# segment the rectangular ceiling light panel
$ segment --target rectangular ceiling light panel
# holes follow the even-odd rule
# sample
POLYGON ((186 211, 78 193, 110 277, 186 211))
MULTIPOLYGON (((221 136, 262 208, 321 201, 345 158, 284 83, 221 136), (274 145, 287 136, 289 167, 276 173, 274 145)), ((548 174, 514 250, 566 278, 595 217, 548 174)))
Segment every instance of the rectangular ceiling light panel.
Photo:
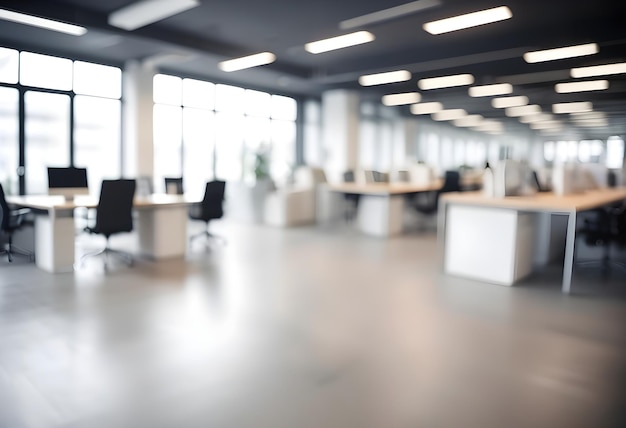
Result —
POLYGON ((365 31, 360 31, 344 35, 307 43, 305 45, 305 50, 312 54, 316 54, 348 47, 366 43, 373 41, 375 37, 372 33, 365 31))
POLYGON ((524 96, 515 96, 509 97, 497 98, 493 99, 491 103, 494 108, 506 108, 520 106, 527 105, 529 101, 528 97, 524 96))
POLYGON ((387 106, 394 106, 412 104, 418 103, 421 99, 421 95, 415 91, 410 93, 406 93, 390 94, 382 96, 382 103, 387 106))
POLYGON ((218 66, 222 71, 229 72, 250 68, 264 65, 269 64, 275 61, 276 57, 275 55, 269 52, 263 52, 257 54, 230 60, 220 62, 218 66))
POLYGON ((108 18, 108 24, 129 31, 148 25, 172 16, 200 5, 200 0, 143 0, 129 5, 118 10, 110 14, 108 18))
POLYGON ((78 36, 84 35, 88 31, 84 27, 48 19, 25 14, 2 9, 0 9, 0 19, 22 24, 33 26, 50 30, 67 34, 78 36))
POLYGON ((453 120, 453 124, 458 127, 473 127, 477 126, 482 123, 484 119, 482 115, 473 114, 475 115, 470 115, 457 119, 453 120))
POLYGON ((453 75, 432 78, 420 79, 418 82, 418 87, 423 90, 427 90, 444 88, 461 86, 470 85, 474 82, 474 77, 470 74, 461 74, 457 75, 453 75))
POLYGON ((599 76, 618 74, 622 74, 626 73, 626 63, 615 63, 613 64, 601 65, 584 67, 576 68, 571 68, 570 74, 572 78, 581 78, 599 76))
POLYGON ((539 105, 524 105, 522 106, 508 107, 505 111, 506 116, 513 117, 526 116, 531 115, 535 115, 541 113, 541 109, 539 105))
POLYGON ((407 81, 411 79, 411 73, 406 70, 401 70, 397 71, 389 72, 360 76, 358 80, 360 85, 365 86, 370 86, 393 83, 407 81))
POLYGON ((573 82, 563 83, 559 83, 555 85, 555 91, 558 93, 570 93, 583 92, 604 90, 608 89, 609 85, 608 80, 596 80, 594 81, 573 82))
POLYGON ((439 6, 441 5, 441 0, 418 0, 412 2, 382 10, 350 19, 346 20, 340 22, 339 27, 344 30, 361 27, 382 22, 416 13, 420 11, 439 6))
POLYGON ((505 83, 500 84, 496 84, 470 87, 468 92, 471 97, 482 97, 502 95, 509 94, 513 92, 513 88, 511 84, 505 83))
POLYGON ((553 104, 552 107, 553 113, 558 114, 584 112, 593 111, 593 106, 591 102, 573 102, 571 103, 561 103, 553 104))
POLYGON ((438 112, 433 113, 431 117, 437 121, 448 121, 458 119, 467 116, 466 110, 460 109, 450 109, 448 110, 442 110, 438 112))
POLYGON ((427 103, 422 103, 411 105, 410 109, 412 114, 417 115, 427 114, 431 114, 443 110, 443 105, 439 102, 425 102, 427 103))
POLYGON ((541 122, 545 121, 554 120, 554 116, 550 114, 546 113, 537 113, 537 114, 521 116, 519 117, 519 121, 522 123, 530 123, 541 122))
POLYGON ((529 63, 533 63, 549 61, 583 56, 596 54, 599 51, 597 43, 586 44, 552 49, 539 51, 528 52, 523 55, 524 60, 529 63))
POLYGON ((422 26, 424 30, 431 34, 436 35, 477 26, 491 23, 508 19, 512 17, 512 13, 509 8, 504 6, 494 8, 471 13, 426 23, 422 26))

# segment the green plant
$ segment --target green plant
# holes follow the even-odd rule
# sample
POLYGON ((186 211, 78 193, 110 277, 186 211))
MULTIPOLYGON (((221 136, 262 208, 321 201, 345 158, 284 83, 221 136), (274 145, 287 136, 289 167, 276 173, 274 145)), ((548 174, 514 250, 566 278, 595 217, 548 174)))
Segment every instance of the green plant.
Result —
POLYGON ((255 160, 254 169, 255 177, 257 180, 261 179, 265 179, 270 177, 269 165, 269 153, 265 150, 260 150, 255 153, 255 160))

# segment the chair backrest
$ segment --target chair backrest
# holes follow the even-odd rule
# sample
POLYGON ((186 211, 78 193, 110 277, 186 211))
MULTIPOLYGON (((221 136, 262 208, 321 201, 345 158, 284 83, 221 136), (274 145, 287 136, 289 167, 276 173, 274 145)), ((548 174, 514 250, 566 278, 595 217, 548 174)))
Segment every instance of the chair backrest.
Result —
POLYGON ((164 177, 166 194, 179 194, 179 195, 184 193, 183 184, 183 177, 164 177))
POLYGON ((139 196, 148 196, 153 194, 152 178, 147 176, 139 176, 136 180, 136 194, 139 196))
POLYGON ((441 193, 446 192, 456 192, 461 191, 460 178, 460 173, 457 171, 450 170, 445 172, 444 183, 440 191, 441 193))
POLYGON ((214 180, 206 183, 204 196, 200 205, 200 209, 196 211, 190 211, 190 216, 195 219, 207 221, 214 219, 221 218, 223 215, 223 203, 225 191, 225 181, 214 180))
POLYGON ((101 191, 96 216, 96 223, 93 229, 95 233, 103 234, 107 237, 115 233, 128 232, 133 230, 132 208, 136 185, 136 181, 132 179, 120 179, 118 180, 103 180, 101 186, 101 191))
POLYGON ((354 171, 350 170, 343 172, 343 178, 344 182, 349 183, 351 183, 355 181, 355 175, 354 171))
POLYGON ((0 230, 4 231, 8 230, 9 220, 9 212, 10 212, 9 208, 2 185, 0 183, 0 230))

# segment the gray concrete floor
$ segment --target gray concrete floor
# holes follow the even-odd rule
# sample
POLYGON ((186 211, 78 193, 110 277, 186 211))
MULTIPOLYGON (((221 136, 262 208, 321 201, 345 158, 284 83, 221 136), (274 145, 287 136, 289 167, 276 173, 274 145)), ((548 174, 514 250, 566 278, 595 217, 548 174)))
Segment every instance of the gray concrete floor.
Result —
MULTIPOLYGON (((573 296, 560 293, 560 269, 547 269, 510 288, 441 275, 433 232, 416 232, 388 240, 363 236, 345 225, 284 229, 239 224, 223 220, 211 226, 228 240, 228 244, 191 247, 186 260, 151 261, 139 259, 134 268, 115 266, 106 274, 98 260, 92 260, 74 274, 46 274, 21 259, 10 265, 0 259, 0 428, 44 427, 73 428, 109 427, 326 428, 413 427, 585 427, 626 426, 626 276, 615 270, 608 278, 591 269, 576 271, 573 296)), ((78 253, 100 246, 101 238, 81 236, 77 241, 78 253)), ((114 239, 113 244, 133 250, 133 235, 114 239)))

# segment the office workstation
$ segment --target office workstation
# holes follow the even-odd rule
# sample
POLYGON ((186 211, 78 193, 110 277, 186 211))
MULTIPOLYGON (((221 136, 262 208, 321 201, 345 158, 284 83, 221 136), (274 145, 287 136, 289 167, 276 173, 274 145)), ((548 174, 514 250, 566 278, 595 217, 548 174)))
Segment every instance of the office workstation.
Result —
POLYGON ((623 239, 626 135, 623 7, 619 1, 559 2, 434 0, 267 2, 33 0, 0 3, 0 184, 5 195, 0 216, 0 427, 309 427, 556 427, 617 426, 624 417, 623 399, 626 245, 623 239), (18 12, 70 25, 68 34, 28 24, 18 12), (491 17, 480 25, 449 30, 459 18, 491 17))

